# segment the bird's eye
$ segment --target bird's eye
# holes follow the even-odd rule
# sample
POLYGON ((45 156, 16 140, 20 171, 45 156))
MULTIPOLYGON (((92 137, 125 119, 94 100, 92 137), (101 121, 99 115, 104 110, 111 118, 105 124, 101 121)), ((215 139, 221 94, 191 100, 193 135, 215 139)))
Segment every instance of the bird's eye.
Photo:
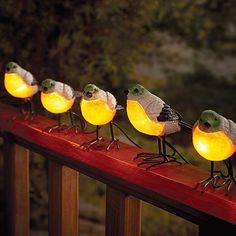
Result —
POLYGON ((15 65, 13 65, 14 70, 16 68, 18 67, 15 65))
POLYGON ((217 121, 218 120, 215 116, 215 121, 217 121))
POLYGON ((135 88, 134 91, 136 93, 140 92, 139 91, 138 88, 135 88))
POLYGON ((86 97, 91 98, 92 97, 92 93, 88 92, 86 92, 86 97))

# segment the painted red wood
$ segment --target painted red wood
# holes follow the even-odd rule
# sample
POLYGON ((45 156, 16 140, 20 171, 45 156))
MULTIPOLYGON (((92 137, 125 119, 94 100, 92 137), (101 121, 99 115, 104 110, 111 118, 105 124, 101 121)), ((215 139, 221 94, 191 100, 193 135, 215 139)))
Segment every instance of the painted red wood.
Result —
POLYGON ((108 152, 102 150, 84 151, 80 149, 80 144, 87 140, 91 139, 92 135, 86 135, 82 133, 77 134, 71 133, 67 135, 56 132, 49 134, 41 130, 55 122, 44 117, 36 116, 34 122, 29 122, 21 120, 13 120, 10 118, 16 115, 16 110, 6 105, 0 104, 0 130, 9 132, 13 134, 19 142, 25 142, 35 148, 39 151, 51 154, 51 158, 59 162, 61 162, 81 172, 106 183, 113 187, 120 189, 134 196, 158 206, 163 203, 171 207, 183 212, 183 214, 189 214, 202 219, 205 215, 215 217, 236 225, 236 192, 229 197, 225 196, 223 190, 212 191, 208 191, 203 194, 199 191, 193 189, 196 183, 200 180, 209 175, 209 173, 191 165, 162 165, 150 171, 137 167, 137 163, 133 159, 136 153, 140 152, 140 149, 122 143, 120 150, 112 150, 108 152))
POLYGON ((69 167, 58 164, 53 161, 48 161, 48 192, 49 224, 49 236, 79 236, 78 223, 78 219, 79 211, 78 213, 79 205, 79 173, 69 167))
POLYGON ((7 220, 6 230, 6 234, 10 236, 30 236, 29 213, 30 204, 29 199, 29 150, 19 145, 12 143, 6 142, 4 148, 4 168, 6 175, 5 174, 6 179, 5 180, 7 208, 6 216, 7 220))

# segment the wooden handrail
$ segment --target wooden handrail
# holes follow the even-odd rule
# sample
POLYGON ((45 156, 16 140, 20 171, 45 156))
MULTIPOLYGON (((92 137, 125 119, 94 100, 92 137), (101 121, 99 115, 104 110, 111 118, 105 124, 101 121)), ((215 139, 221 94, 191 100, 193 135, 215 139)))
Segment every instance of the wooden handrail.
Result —
POLYGON ((140 235, 140 209, 140 203, 138 199, 143 200, 193 222, 200 226, 200 234, 203 235, 209 230, 208 226, 212 224, 215 228, 222 227, 230 232, 234 232, 236 223, 236 193, 226 197, 223 190, 212 191, 208 190, 203 194, 198 190, 193 189, 197 182, 210 174, 203 170, 189 164, 177 165, 162 165, 147 171, 143 168, 137 167, 137 163, 132 158, 141 150, 135 147, 122 143, 119 151, 115 150, 106 151, 100 150, 85 151, 80 149, 80 144, 92 138, 94 134, 72 133, 66 135, 62 133, 54 132, 48 134, 42 130, 56 122, 41 116, 36 116, 32 122, 19 119, 13 119, 19 112, 13 107, 0 103, 0 131, 6 143, 15 143, 28 149, 33 150, 41 154, 47 158, 52 162, 67 167, 101 181, 108 186, 108 196, 116 195, 116 198, 110 197, 110 202, 107 202, 107 224, 116 224, 116 232, 112 232, 111 228, 107 227, 106 235, 140 235), (118 210, 119 214, 113 214, 115 201, 123 206, 118 210), (118 228, 123 230, 117 232, 118 228), (113 204, 112 208, 109 204, 113 204), (135 216, 133 220, 131 216, 135 216))

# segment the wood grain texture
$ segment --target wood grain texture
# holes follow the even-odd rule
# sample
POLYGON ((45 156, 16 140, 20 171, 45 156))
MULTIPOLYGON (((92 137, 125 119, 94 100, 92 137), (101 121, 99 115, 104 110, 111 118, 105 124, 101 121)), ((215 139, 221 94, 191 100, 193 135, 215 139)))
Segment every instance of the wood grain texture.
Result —
POLYGON ((49 161, 48 166, 48 186, 49 204, 48 202, 49 210, 49 236, 67 236, 69 235, 74 236, 78 236, 78 208, 79 200, 78 183, 79 179, 78 176, 78 172, 66 166, 61 165, 56 163, 52 161, 49 161))
POLYGON ((29 236, 29 150, 19 145, 6 142, 4 145, 4 163, 5 175, 6 209, 6 235, 13 236, 29 236))
POLYGON ((205 221, 214 224, 221 221, 227 224, 236 224, 236 193, 234 192, 229 196, 224 196, 224 189, 219 189, 214 191, 210 189, 203 194, 198 190, 193 189, 196 184, 202 179, 209 176, 209 172, 203 170, 191 165, 186 164, 180 165, 171 164, 158 166, 147 172, 144 168, 137 167, 137 162, 133 161, 133 157, 138 153, 144 151, 135 147, 121 143, 119 151, 112 149, 107 152, 103 150, 97 150, 85 151, 80 149, 80 144, 95 137, 95 134, 88 135, 83 133, 76 134, 72 132, 66 135, 61 132, 53 132, 49 134, 42 130, 56 122, 40 116, 36 116, 33 122, 18 120, 12 120, 11 117, 16 115, 17 110, 7 105, 0 104, 0 110, 4 110, 5 112, 0 113, 0 131, 9 133, 13 135, 16 141, 48 157, 49 159, 68 166, 102 182, 120 191, 141 199, 198 224, 205 221))
POLYGON ((135 197, 131 196, 107 186, 106 203, 106 236, 141 236, 141 201, 135 197))

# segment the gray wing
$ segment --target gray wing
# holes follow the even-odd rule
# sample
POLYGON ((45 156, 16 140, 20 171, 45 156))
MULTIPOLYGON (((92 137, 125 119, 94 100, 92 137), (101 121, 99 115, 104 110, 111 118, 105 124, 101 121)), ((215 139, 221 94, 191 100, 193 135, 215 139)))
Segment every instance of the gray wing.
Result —
POLYGON ((231 139, 235 146, 236 144, 236 122, 235 124, 232 120, 228 120, 228 126, 229 124, 228 128, 229 126, 227 134, 228 134, 228 135, 231 139))
POLYGON ((66 84, 60 82, 56 82, 55 87, 55 91, 59 93, 63 96, 65 96, 68 100, 72 99, 75 95, 74 89, 70 86, 66 84))
POLYGON ((141 104, 145 111, 147 115, 151 120, 156 121, 157 121, 157 116, 158 118, 163 108, 164 104, 164 102, 158 97, 154 95, 150 95, 144 98, 145 99, 140 99, 139 102, 141 104))
POLYGON ((37 85, 38 83, 34 76, 28 71, 24 69, 19 66, 17 69, 17 72, 23 79, 27 84, 33 86, 33 85, 37 85))
POLYGON ((161 122, 168 121, 178 121, 182 120, 182 118, 180 114, 176 111, 172 109, 169 105, 165 104, 164 104, 162 109, 158 117, 157 118, 158 121, 163 121, 161 122))

